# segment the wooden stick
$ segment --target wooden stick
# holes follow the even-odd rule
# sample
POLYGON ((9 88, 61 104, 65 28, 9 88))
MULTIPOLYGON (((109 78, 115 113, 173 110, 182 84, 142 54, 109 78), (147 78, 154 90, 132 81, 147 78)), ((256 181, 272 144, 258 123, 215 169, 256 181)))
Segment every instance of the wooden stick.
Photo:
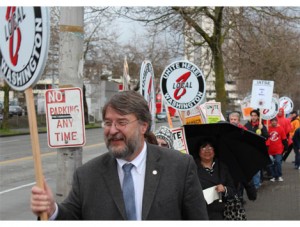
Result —
POLYGON ((182 125, 185 125, 186 124, 185 117, 185 112, 183 111, 179 111, 178 109, 178 112, 182 125))
POLYGON ((171 129, 173 128, 173 125, 171 117, 169 112, 168 105, 165 105, 166 115, 167 113, 167 118, 170 130, 171 129))
MULTIPOLYGON (((43 189, 44 189, 43 176, 42 166, 41 162, 40 153, 40 149, 38 133, 36 115, 34 103, 34 100, 32 88, 29 88, 25 90, 26 101, 27 105, 28 117, 30 132, 31 141, 33 158, 34 162, 35 172, 36 182, 37 186, 43 189)), ((45 212, 40 216, 41 220, 48 220, 47 213, 45 212)))

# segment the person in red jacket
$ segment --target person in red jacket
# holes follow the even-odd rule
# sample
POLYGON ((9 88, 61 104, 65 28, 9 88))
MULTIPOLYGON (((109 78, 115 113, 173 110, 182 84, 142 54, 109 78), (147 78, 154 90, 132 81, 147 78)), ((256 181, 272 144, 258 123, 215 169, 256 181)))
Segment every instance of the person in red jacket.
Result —
POLYGON ((284 108, 279 108, 279 111, 276 117, 277 117, 278 121, 278 124, 283 127, 285 133, 288 140, 289 144, 292 142, 290 138, 289 140, 289 134, 292 129, 291 123, 290 119, 289 119, 285 117, 284 108))
POLYGON ((268 140, 269 144, 268 152, 270 156, 270 157, 273 161, 273 165, 270 167, 273 178, 269 180, 275 183, 275 180, 279 181, 283 181, 282 174, 282 155, 283 151, 286 151, 288 147, 287 138, 283 128, 278 124, 278 120, 275 116, 275 118, 271 119, 271 124, 268 131, 269 132, 269 136, 268 140))

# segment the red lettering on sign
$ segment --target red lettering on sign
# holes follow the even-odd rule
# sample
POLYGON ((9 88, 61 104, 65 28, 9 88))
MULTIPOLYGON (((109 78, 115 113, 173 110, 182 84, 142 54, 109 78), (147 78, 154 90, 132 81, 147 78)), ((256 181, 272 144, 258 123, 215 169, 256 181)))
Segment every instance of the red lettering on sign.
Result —
MULTIPOLYGON (((174 92, 174 98, 177 100, 179 100, 182 96, 186 94, 186 88, 182 86, 178 86, 174 92), (180 90, 181 92, 179 95, 180 90)), ((175 81, 181 85, 183 85, 187 80, 190 77, 191 73, 192 72, 188 72, 186 73, 185 73, 179 77, 179 78, 175 81)))
POLYGON ((57 128, 64 128, 73 127, 73 119, 61 119, 59 120, 58 120, 57 124, 57 128))
POLYGON ((19 24, 15 21, 16 17, 15 15, 16 7, 7 7, 6 15, 6 19, 11 26, 10 30, 11 32, 9 40, 9 51, 11 62, 14 66, 16 66, 18 61, 18 53, 20 48, 21 40, 21 32, 19 27, 17 25, 19 24), (17 39, 17 42, 15 42, 15 38, 17 39), (15 37, 15 31, 17 36, 15 37), (16 44, 15 48, 14 45, 14 44, 16 44))
POLYGON ((150 77, 150 79, 148 87, 148 105, 150 112, 152 109, 151 94, 152 84, 152 77, 150 77))
POLYGON ((286 101, 284 102, 282 107, 285 109, 288 103, 288 101, 286 101))
POLYGON ((263 112, 263 114, 267 114, 269 111, 269 109, 264 109, 263 112))
POLYGON ((58 133, 54 133, 56 137, 56 140, 59 141, 65 141, 65 143, 66 143, 71 140, 76 141, 77 137, 77 132, 56 132, 58 133))
POLYGON ((47 91, 46 94, 46 102, 49 103, 65 103, 65 92, 57 91, 58 90, 53 90, 51 91, 47 91))

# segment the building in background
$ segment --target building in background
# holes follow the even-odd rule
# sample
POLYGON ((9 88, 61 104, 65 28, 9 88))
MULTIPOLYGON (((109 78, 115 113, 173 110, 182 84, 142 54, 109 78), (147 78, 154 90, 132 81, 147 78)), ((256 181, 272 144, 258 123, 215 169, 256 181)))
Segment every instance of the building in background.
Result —
MULTIPOLYGON (((191 44, 190 39, 200 43, 204 40, 199 34, 195 32, 187 25, 186 25, 184 33, 185 33, 184 46, 185 58, 195 64, 201 69, 206 81, 206 98, 203 102, 208 101, 215 100, 216 96, 215 83, 215 77, 214 72, 212 68, 212 53, 206 43, 202 46, 196 46, 191 44)), ((236 81, 232 77, 231 75, 225 75, 225 88, 227 97, 229 102, 227 106, 229 111, 235 110, 240 111, 240 99, 237 93, 236 81)), ((201 26, 207 33, 211 34, 213 26, 211 26, 211 22, 205 17, 200 17, 199 19, 201 26)))

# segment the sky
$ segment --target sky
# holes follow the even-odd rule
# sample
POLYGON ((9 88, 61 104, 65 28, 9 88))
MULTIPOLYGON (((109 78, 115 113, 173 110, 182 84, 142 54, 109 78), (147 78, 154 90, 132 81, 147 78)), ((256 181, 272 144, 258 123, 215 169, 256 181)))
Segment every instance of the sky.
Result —
POLYGON ((172 0, 128 0, 124 1, 116 0, 97 0, 99 1, 91 0, 80 1, 76 0, 72 1, 50 0, 46 0, 42 1, 38 0, 30 0, 26 1, 14 0, 0 0, 0 6, 11 6, 15 5, 30 6, 38 6, 42 4, 44 6, 70 6, 70 2, 72 6, 82 6, 83 3, 85 7, 86 6, 108 6, 106 5, 113 6, 168 6, 172 5, 183 6, 192 6, 196 5, 203 6, 222 6, 220 5, 229 6, 300 6, 300 1, 294 0, 242 0, 208 0, 172 0))

